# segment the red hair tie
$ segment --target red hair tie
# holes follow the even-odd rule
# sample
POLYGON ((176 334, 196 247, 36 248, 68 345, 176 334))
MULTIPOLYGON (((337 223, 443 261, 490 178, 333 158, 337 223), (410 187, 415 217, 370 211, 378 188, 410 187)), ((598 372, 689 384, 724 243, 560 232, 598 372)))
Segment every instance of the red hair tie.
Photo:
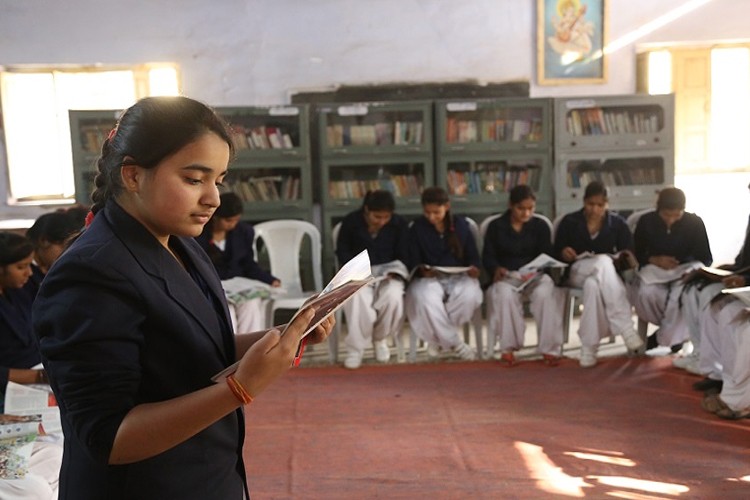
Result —
POLYGON ((112 139, 115 135, 117 131, 117 127, 114 127, 109 133, 107 137, 107 140, 111 141, 112 139))
POLYGON ((92 211, 89 211, 85 218, 85 227, 89 227, 93 220, 95 215, 92 211))

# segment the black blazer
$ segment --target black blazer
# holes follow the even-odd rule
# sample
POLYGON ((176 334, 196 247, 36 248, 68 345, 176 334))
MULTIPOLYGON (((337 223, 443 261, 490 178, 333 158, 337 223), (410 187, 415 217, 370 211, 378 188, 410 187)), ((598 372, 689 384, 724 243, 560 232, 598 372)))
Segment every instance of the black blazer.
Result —
POLYGON ((43 361, 60 407, 65 438, 60 483, 60 500, 111 499, 241 499, 246 486, 242 453, 244 422, 241 410, 234 412, 183 443, 155 457, 132 464, 113 466, 107 464, 114 438, 125 414, 136 405, 178 397, 210 385, 210 377, 233 362, 236 356, 224 294, 211 262, 192 238, 173 238, 172 244, 186 264, 199 278, 197 283, 140 223, 111 201, 78 240, 55 263, 42 284, 33 307, 33 327, 39 339, 43 361))
MULTIPOLYGON (((31 326, 32 295, 25 287, 20 289, 7 289, 0 297, 0 397, 4 394, 8 381, 9 369, 14 368, 28 369, 40 363, 41 359, 36 339, 33 334, 31 326)), ((0 400, 0 409, 3 405, 0 400)))

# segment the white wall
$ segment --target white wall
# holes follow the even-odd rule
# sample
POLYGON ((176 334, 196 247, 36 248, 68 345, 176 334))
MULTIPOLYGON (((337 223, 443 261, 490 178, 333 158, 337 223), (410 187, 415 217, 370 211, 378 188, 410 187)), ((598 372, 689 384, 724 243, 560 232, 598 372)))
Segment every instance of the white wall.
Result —
MULTIPOLYGON (((158 62, 177 62, 181 67, 185 94, 215 105, 285 104, 294 90, 326 88, 340 84, 371 84, 401 82, 441 82, 474 80, 485 82, 531 81, 531 96, 618 94, 634 92, 634 45, 628 45, 610 56, 608 82, 601 85, 540 87, 534 84, 536 61, 536 1, 528 0, 135 0, 0 0, 0 65, 33 64, 96 64, 158 62)), ((750 38, 747 16, 750 5, 746 0, 714 0, 699 9, 638 41, 651 43, 750 38)), ((682 4, 688 0, 609 0, 609 41, 613 41, 682 4)), ((21 214, 35 218, 39 211, 0 206, 0 215, 21 214)), ((5 191, 4 175, 0 179, 0 193, 5 191)), ((4 161, 0 153, 0 170, 4 170, 4 161)))

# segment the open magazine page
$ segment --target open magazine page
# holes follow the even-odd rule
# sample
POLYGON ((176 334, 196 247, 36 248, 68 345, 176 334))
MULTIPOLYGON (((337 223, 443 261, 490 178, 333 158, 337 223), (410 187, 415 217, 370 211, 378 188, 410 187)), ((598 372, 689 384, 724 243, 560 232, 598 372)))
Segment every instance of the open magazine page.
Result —
POLYGON ((568 264, 560 261, 544 253, 542 253, 518 270, 522 274, 549 268, 564 268, 568 266, 568 264))
POLYGON ((472 268, 469 266, 440 266, 422 265, 414 268, 409 275, 409 279, 413 278, 417 272, 420 268, 435 271, 442 275, 450 275, 463 274, 468 272, 472 268))
POLYGON ((544 272, 537 270, 523 272, 519 271, 509 271, 501 281, 508 284, 516 291, 520 291, 540 277, 544 272))
MULTIPOLYGON (((374 280, 371 271, 368 250, 364 250, 345 264, 321 292, 311 297, 297 310, 281 332, 283 337, 288 327, 304 309, 312 306, 315 310, 315 314, 302 338, 308 335, 325 319, 346 303, 357 291, 374 280)), ((218 382, 236 370, 237 362, 214 376, 211 381, 218 382)))
POLYGON ((260 281, 243 277, 235 277, 221 282, 228 302, 232 304, 237 305, 256 298, 266 299, 270 297, 275 293, 283 292, 282 288, 275 288, 268 284, 260 281))
POLYGON ((376 278, 386 277, 391 274, 394 274, 406 280, 409 280, 409 272, 405 264, 399 260, 394 260, 389 262, 377 265, 372 265, 371 267, 372 275, 376 278))
POLYGON ((22 479, 27 474, 34 441, 36 440, 41 419, 39 415, 20 416, 5 414, 0 414, 0 479, 22 479))
POLYGON ((750 286, 744 286, 746 287, 729 288, 723 289, 721 293, 730 295, 736 298, 742 302, 746 307, 746 308, 750 308, 750 286))
POLYGON ((50 387, 43 384, 23 385, 12 382, 8 382, 6 389, 4 405, 5 405, 5 414, 26 416, 31 415, 41 415, 43 427, 46 433, 51 434, 62 433, 61 419, 59 409, 50 387))

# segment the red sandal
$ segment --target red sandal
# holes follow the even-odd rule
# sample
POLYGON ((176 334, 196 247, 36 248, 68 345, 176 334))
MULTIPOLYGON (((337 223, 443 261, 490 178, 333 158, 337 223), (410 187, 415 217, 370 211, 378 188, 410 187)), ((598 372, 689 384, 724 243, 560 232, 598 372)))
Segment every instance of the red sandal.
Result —
POLYGON ((509 367, 516 366, 517 362, 512 352, 506 352, 502 353, 499 361, 501 365, 509 367))
POLYGON ((561 358, 562 357, 553 355, 547 354, 543 354, 543 361, 546 365, 551 367, 556 366, 558 366, 561 360, 561 358))

